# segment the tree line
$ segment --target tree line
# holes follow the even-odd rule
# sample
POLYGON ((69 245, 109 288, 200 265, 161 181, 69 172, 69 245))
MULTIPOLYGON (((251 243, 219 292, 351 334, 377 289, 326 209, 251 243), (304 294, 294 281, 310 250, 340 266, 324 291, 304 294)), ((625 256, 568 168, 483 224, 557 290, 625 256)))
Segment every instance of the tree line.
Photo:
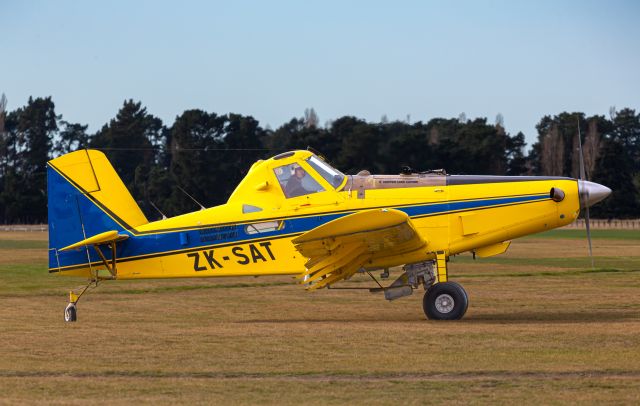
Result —
POLYGON ((294 118, 274 130, 262 126, 254 117, 231 113, 222 115, 197 109, 185 111, 169 126, 153 115, 139 102, 126 100, 114 118, 94 133, 89 133, 87 125, 65 121, 56 111, 52 97, 30 98, 25 106, 6 112, 6 99, 3 94, 0 103, 0 224, 46 222, 46 162, 53 157, 83 148, 96 148, 105 153, 149 219, 161 217, 154 205, 169 217, 199 209, 186 193, 208 206, 224 203, 254 161, 288 150, 312 147, 321 152, 336 167, 347 174, 367 169, 374 173, 399 173, 404 165, 419 171, 444 167, 448 173, 465 174, 579 176, 578 132, 579 125, 588 179, 613 188, 612 196, 592 209, 593 216, 604 218, 640 218, 640 115, 632 109, 610 110, 609 117, 566 112, 542 117, 537 126, 537 140, 527 153, 524 133, 512 135, 506 132, 500 114, 492 124, 485 118, 467 119, 463 113, 458 118, 434 118, 426 122, 388 121, 385 116, 376 124, 351 116, 344 116, 321 126, 315 110, 307 109, 302 117, 294 118))

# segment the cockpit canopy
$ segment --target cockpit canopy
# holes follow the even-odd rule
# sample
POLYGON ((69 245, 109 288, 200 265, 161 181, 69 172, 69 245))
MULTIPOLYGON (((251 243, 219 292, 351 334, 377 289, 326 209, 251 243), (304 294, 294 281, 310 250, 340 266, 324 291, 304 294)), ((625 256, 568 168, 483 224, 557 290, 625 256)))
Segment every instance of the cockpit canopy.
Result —
POLYGON ((272 169, 286 198, 291 198, 325 191, 326 189, 315 179, 318 175, 334 188, 339 187, 346 176, 313 154, 304 160, 315 173, 310 175, 298 162, 282 165, 272 169))
POLYGON ((251 210, 243 210, 244 213, 258 211, 269 207, 278 207, 285 202, 297 198, 314 195, 325 192, 335 192, 345 184, 346 176, 310 151, 289 151, 264 161, 259 161, 254 164, 229 199, 228 203, 240 203, 244 206, 252 206, 251 210))

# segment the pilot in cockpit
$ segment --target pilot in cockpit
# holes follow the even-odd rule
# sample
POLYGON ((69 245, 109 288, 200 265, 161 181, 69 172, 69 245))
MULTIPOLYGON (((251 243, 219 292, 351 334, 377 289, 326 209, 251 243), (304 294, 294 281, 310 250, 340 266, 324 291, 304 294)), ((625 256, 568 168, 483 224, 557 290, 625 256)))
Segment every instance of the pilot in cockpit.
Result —
POLYGON ((288 180, 284 192, 287 197, 295 197, 307 194, 310 192, 303 187, 302 181, 306 174, 305 170, 301 166, 295 165, 294 172, 288 180))

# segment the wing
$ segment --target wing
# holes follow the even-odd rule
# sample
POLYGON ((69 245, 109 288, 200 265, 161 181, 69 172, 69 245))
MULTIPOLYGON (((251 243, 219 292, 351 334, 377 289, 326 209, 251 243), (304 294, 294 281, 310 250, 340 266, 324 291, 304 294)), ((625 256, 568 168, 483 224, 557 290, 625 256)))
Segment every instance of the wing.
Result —
POLYGON ((374 259, 411 252, 425 247, 427 243, 414 228, 408 215, 402 211, 391 209, 374 209, 355 213, 329 222, 307 232, 293 240, 296 249, 308 260, 305 272, 299 276, 310 290, 321 288, 350 277, 361 268, 374 259))

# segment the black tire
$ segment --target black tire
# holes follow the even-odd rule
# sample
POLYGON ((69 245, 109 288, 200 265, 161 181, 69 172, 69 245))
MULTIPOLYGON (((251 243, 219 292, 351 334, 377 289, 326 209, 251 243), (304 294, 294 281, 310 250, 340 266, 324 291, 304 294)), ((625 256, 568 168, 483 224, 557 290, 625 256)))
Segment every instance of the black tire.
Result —
POLYGON ((423 309, 428 319, 435 320, 460 320, 464 315, 468 307, 468 298, 467 294, 460 284, 453 282, 436 283, 425 292, 423 299, 423 309))
POLYGON ((75 322, 77 319, 77 312, 76 307, 74 304, 70 303, 65 309, 64 316, 65 322, 75 322))

